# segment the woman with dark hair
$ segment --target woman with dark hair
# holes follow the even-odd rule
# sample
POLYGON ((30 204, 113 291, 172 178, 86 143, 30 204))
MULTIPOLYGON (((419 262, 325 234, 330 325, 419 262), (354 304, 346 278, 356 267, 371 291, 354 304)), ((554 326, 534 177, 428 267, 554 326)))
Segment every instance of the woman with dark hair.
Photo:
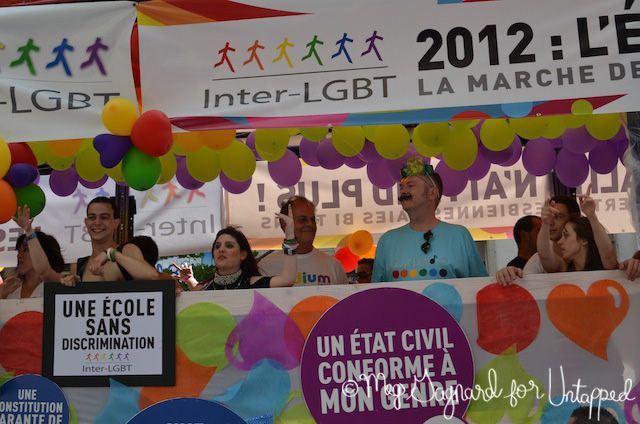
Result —
POLYGON ((43 296, 43 281, 57 281, 65 265, 58 242, 54 237, 39 231, 33 231, 29 227, 29 231, 19 237, 16 242, 17 260, 16 274, 5 279, 4 283, 0 287, 0 299, 34 298, 43 296), (38 258, 41 254, 45 257, 46 266, 40 266, 44 262, 38 258))
POLYGON ((588 218, 584 217, 570 219, 563 228, 561 237, 557 242, 559 249, 558 255, 555 253, 550 242, 548 247, 539 252, 544 266, 550 272, 581 271, 605 270, 596 243, 591 225, 588 218))
POLYGON ((194 277, 190 265, 177 266, 182 280, 191 286, 192 290, 223 290, 256 288, 285 287, 293 285, 297 271, 295 252, 297 245, 294 235, 293 220, 289 211, 289 215, 277 214, 285 223, 285 239, 282 246, 286 256, 281 274, 270 277, 261 276, 254 256, 248 241, 242 232, 232 227, 224 228, 218 232, 212 247, 212 253, 215 263, 216 271, 212 277, 200 283, 194 277))

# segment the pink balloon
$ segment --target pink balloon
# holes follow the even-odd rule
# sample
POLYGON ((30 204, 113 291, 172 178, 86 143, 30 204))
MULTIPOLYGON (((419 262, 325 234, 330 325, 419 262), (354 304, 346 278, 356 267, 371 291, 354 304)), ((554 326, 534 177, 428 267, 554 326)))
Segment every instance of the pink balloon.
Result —
POLYGON ((529 140, 524 149, 522 156, 523 167, 531 174, 537 176, 543 176, 548 174, 554 167, 556 163, 556 153, 549 140, 544 138, 537 138, 539 139, 529 140))
POLYGON ((66 170, 61 171, 57 170, 53 170, 49 178, 49 184, 52 191, 57 195, 61 197, 65 197, 74 193, 77 187, 79 180, 79 178, 74 166, 72 166, 66 170))
POLYGON ((320 142, 313 142, 303 137, 300 142, 299 148, 300 156, 309 166, 316 167, 320 166, 317 157, 317 152, 320 142))
POLYGON ((562 136, 563 148, 568 150, 573 153, 578 154, 583 154, 588 152, 595 147, 598 142, 598 140, 592 137, 588 132, 584 126, 577 128, 568 128, 562 136))
POLYGON ((578 187, 587 179, 589 172, 589 163, 584 154, 576 154, 565 148, 564 148, 558 153, 555 167, 555 171, 558 178, 566 187, 578 187))
POLYGON ((227 191, 234 194, 239 194, 245 192, 251 185, 252 180, 250 177, 248 180, 239 182, 228 178, 222 171, 219 176, 222 187, 227 191))
POLYGON ((268 162, 268 170, 270 175, 274 182, 283 187, 290 187, 299 182, 302 175, 302 168, 301 163, 295 153, 288 149, 286 149, 285 154, 279 160, 272 162, 268 162))
POLYGON ((466 187, 468 180, 464 171, 459 171, 453 170, 446 165, 444 161, 440 161, 436 167, 435 172, 439 174, 443 183, 443 195, 451 197, 460 194, 466 187))
POLYGON ((397 181, 390 175, 384 159, 380 159, 378 160, 367 164, 367 173, 368 177, 372 184, 377 187, 385 189, 393 186, 397 181))
POLYGON ((343 165, 346 159, 335 149, 330 139, 326 139, 321 141, 317 151, 317 158, 319 163, 323 168, 332 170, 337 169, 343 165))
POLYGON ((617 144, 611 140, 609 141, 599 141, 596 147, 589 152, 589 164, 594 171, 600 174, 608 174, 616 167, 618 160, 617 144))

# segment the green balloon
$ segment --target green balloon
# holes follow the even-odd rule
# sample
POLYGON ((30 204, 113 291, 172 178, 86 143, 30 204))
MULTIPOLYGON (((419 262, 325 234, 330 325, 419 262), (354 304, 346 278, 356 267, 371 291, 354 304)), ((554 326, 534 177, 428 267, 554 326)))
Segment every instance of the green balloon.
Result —
POLYGON ((30 210, 30 215, 32 218, 41 213, 45 206, 46 202, 45 194, 39 186, 35 184, 30 184, 30 185, 20 188, 15 189, 16 197, 18 206, 22 206, 27 205, 30 210))
POLYGON ((153 187, 160 177, 162 168, 160 160, 156 157, 150 156, 133 147, 125 154, 122 164, 122 170, 125 180, 130 187, 139 191, 145 191, 153 187))

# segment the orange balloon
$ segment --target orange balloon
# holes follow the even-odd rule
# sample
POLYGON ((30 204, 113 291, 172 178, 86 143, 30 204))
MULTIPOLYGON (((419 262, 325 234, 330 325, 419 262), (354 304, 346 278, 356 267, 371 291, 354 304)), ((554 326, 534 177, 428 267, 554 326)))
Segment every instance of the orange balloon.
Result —
POLYGON ((354 232, 349 239, 348 246, 351 252, 357 256, 361 256, 368 252, 373 245, 373 236, 368 231, 364 230, 359 230, 354 232))
POLYGON ((344 247, 340 249, 335 253, 335 258, 341 263, 345 272, 350 272, 356 269, 359 257, 355 255, 350 251, 348 247, 344 247))
POLYGON ((3 199, 0 203, 0 224, 7 222, 15 215, 17 207, 17 200, 15 192, 10 184, 4 180, 0 179, 0 199, 3 199))
POLYGON ((222 150, 228 147, 235 140, 236 132, 233 128, 230 130, 226 130, 204 131, 200 132, 200 138, 204 146, 214 150, 222 150))
POLYGON ((79 151, 83 141, 82 139, 71 139, 69 140, 65 140, 49 141, 48 144, 50 150, 52 154, 59 157, 66 158, 70 157, 74 155, 79 151))
POLYGON ((375 259, 376 251, 376 246, 374 245, 372 245, 371 249, 366 253, 363 256, 362 254, 362 258, 364 258, 375 259))
POLYGON ((179 147, 186 152, 193 152, 199 150, 203 145, 202 141, 198 132, 184 132, 180 133, 173 133, 173 142, 179 147))

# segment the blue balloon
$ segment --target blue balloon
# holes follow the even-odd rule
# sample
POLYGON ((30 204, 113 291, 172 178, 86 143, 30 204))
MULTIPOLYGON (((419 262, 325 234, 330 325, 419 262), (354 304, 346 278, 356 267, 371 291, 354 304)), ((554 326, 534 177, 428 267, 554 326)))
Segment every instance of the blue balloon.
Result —
POLYGON ((25 187, 33 183, 38 177, 38 172, 37 168, 30 164, 24 163, 17 163, 12 165, 7 173, 4 178, 12 187, 16 188, 20 188, 25 187))

